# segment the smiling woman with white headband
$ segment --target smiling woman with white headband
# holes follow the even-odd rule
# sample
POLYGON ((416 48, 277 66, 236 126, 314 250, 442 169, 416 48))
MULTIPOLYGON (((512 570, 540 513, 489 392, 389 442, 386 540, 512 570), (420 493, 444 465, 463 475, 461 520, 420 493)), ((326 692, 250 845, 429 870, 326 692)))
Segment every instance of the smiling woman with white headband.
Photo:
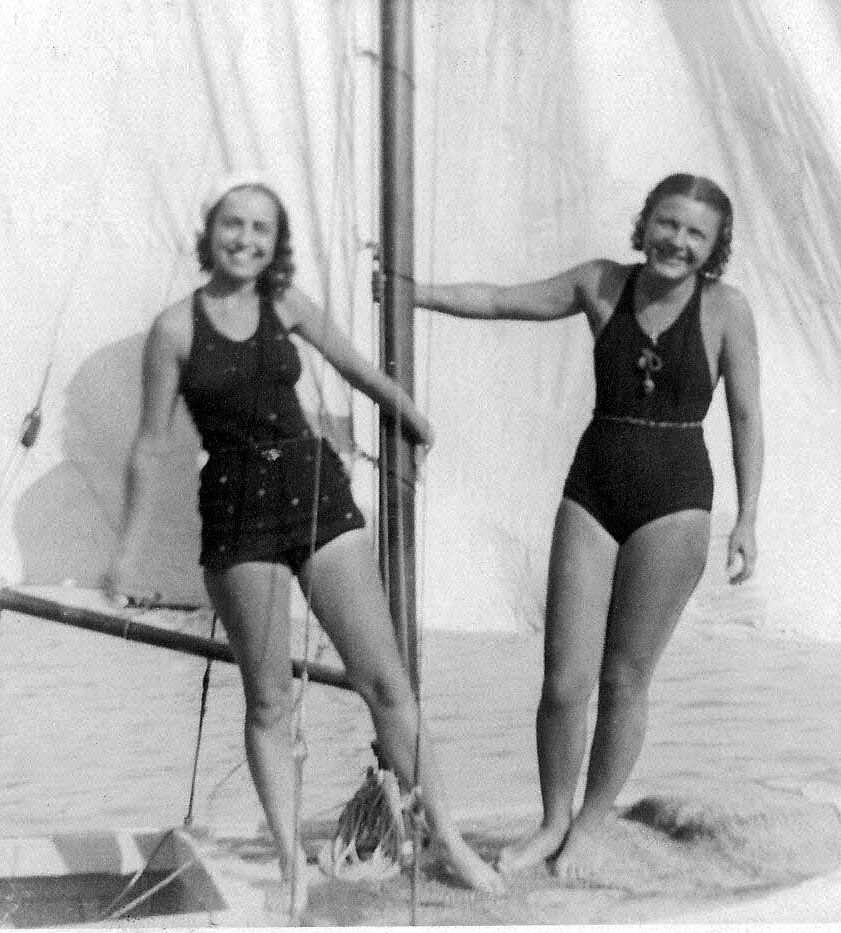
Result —
POLYGON ((199 508, 202 521, 201 558, 207 591, 227 633, 241 671, 246 701, 245 740, 249 767, 286 875, 297 878, 293 899, 299 913, 306 899, 304 870, 292 871, 295 785, 292 727, 293 692, 288 611, 289 589, 293 573, 311 595, 314 612, 343 659, 349 679, 369 707, 385 757, 408 787, 415 783, 415 752, 419 748, 419 779, 427 817, 454 874, 468 886, 491 893, 501 889, 501 878, 465 844, 453 823, 430 746, 424 737, 417 743, 418 713, 410 682, 399 655, 386 600, 361 514, 352 499, 348 477, 332 447, 312 435, 294 390, 302 365, 290 335, 297 334, 318 349, 345 379, 400 422, 411 442, 431 445, 432 430, 407 393, 362 357, 323 311, 293 285, 289 223, 281 199, 270 182, 257 174, 241 174, 220 179, 205 201, 198 251, 201 267, 211 275, 206 284, 162 312, 152 325, 144 351, 142 413, 128 468, 126 504, 119 543, 105 579, 105 590, 113 596, 123 593, 149 521, 160 454, 167 442, 177 395, 183 395, 209 457, 201 473, 199 508))

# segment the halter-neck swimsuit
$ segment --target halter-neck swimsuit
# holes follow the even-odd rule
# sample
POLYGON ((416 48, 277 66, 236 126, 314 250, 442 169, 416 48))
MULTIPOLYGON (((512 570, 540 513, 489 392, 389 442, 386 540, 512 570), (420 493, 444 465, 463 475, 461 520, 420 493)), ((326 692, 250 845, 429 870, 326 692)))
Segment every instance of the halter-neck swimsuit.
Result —
POLYGON ((216 572, 244 561, 284 562, 297 573, 313 551, 348 530, 364 527, 364 519, 352 499, 348 477, 338 456, 325 440, 319 441, 310 430, 294 388, 301 374, 301 362, 296 348, 268 298, 260 299, 258 326, 253 336, 241 341, 226 337, 211 324, 197 290, 192 298, 193 335, 189 358, 182 368, 180 388, 209 458, 201 472, 199 499, 202 533, 201 565, 216 572), (319 497, 316 526, 313 506, 315 494, 319 497), (320 465, 318 484, 315 478, 320 446, 320 465))
POLYGON ((639 326, 634 309, 634 288, 641 266, 635 267, 629 275, 614 312, 596 339, 594 351, 596 402, 593 419, 581 438, 564 489, 564 496, 585 508, 620 544, 636 530, 659 517, 688 509, 712 510, 713 476, 701 426, 712 399, 713 389, 700 324, 702 280, 699 276, 694 292, 676 320, 654 339, 639 326))

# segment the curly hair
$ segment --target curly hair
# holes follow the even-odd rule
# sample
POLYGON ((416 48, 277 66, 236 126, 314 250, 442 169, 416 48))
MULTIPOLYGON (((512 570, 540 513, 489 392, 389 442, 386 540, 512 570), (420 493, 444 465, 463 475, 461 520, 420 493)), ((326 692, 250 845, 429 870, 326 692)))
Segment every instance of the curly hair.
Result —
POLYGON ((710 279, 717 279, 721 277, 731 252, 733 221, 733 209, 730 199, 716 183, 706 177, 687 174, 673 174, 663 179, 649 192, 641 212, 637 217, 631 239, 631 245, 635 250, 642 251, 643 247, 645 228, 652 213, 659 201, 668 196, 681 195, 705 204, 717 211, 721 217, 717 240, 709 257, 700 270, 701 274, 710 279))
MULTIPOLYGON (((256 281, 256 291, 263 296, 280 298, 285 290, 292 284, 295 267, 292 260, 291 233, 287 211, 275 193, 262 185, 250 184, 240 186, 254 188, 269 195, 277 204, 277 234, 274 253, 269 265, 265 268, 256 281)), ((213 260, 210 242, 210 234, 224 196, 208 212, 203 229, 197 235, 196 250, 201 270, 210 273, 213 269, 213 260)))

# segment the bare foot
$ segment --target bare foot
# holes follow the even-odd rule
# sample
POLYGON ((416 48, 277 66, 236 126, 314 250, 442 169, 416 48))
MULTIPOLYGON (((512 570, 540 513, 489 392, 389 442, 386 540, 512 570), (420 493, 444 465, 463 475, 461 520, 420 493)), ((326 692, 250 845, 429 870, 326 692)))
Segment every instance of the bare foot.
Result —
POLYGON ((500 853, 497 864, 499 872, 505 877, 510 877, 535 866, 550 858, 557 853, 563 843, 569 823, 559 828, 541 826, 534 834, 505 847, 500 853))
POLYGON ((553 863, 552 870, 565 886, 574 887, 591 887, 599 885, 604 874, 600 869, 608 855, 604 848, 604 842, 599 833, 600 824, 583 825, 575 820, 568 833, 559 856, 553 863))
POLYGON ((289 860, 281 860, 280 866, 282 879, 281 890, 282 905, 283 911, 289 912, 291 922, 297 926, 307 906, 308 900, 308 888, 306 855, 303 849, 299 847, 295 866, 294 877, 290 865, 283 864, 289 860))
POLYGON ((462 839, 458 838, 449 842, 440 841, 440 845, 443 851, 443 855, 451 872, 463 883, 468 887, 480 892, 492 895, 499 895, 505 893, 505 882, 498 872, 482 859, 462 840, 462 839))

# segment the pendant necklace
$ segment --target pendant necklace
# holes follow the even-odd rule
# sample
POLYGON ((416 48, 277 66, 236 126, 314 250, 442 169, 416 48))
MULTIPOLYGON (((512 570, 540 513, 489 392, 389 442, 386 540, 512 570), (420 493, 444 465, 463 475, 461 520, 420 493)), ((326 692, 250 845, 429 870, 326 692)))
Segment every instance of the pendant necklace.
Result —
POLYGON ((657 342, 659 335, 656 331, 651 335, 639 325, 651 343, 651 347, 643 347, 637 362, 637 368, 642 377, 642 391, 647 396, 652 394, 655 388, 653 376, 661 370, 663 365, 662 358, 656 350, 657 342))

